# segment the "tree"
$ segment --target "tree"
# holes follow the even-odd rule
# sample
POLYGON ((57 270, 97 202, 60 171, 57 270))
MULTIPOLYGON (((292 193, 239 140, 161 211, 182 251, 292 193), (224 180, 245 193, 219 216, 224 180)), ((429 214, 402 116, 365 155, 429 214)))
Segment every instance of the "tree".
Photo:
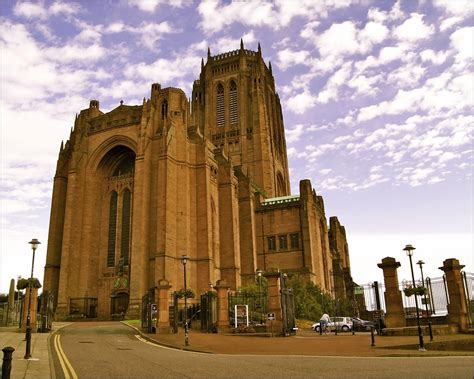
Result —
POLYGON ((22 278, 20 279, 19 279, 16 286, 18 290, 22 290, 28 288, 30 282, 32 288, 41 288, 42 286, 40 282, 37 278, 33 278, 25 279, 27 278, 22 278))

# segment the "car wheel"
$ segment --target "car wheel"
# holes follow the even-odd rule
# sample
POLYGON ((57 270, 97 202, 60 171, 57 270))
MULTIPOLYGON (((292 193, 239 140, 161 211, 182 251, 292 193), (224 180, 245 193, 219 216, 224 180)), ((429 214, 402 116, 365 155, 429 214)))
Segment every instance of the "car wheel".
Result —
POLYGON ((342 327, 342 331, 347 332, 345 331, 349 331, 350 328, 346 325, 343 325, 342 327))
POLYGON ((314 329, 315 332, 319 333, 320 327, 318 326, 317 325, 314 329))

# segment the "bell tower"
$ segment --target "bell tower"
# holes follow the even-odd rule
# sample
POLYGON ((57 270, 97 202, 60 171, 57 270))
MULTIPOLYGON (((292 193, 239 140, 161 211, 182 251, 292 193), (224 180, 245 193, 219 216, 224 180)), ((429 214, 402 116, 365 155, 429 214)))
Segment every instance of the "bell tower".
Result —
POLYGON ((202 61, 200 78, 194 82, 192 98, 192 120, 203 134, 230 157, 235 166, 240 166, 243 172, 248 175, 259 188, 263 195, 268 198, 290 195, 290 187, 285 137, 282 113, 279 97, 275 90, 275 85, 271 65, 267 67, 262 57, 260 43, 257 51, 246 50, 241 39, 240 49, 213 56, 208 48, 207 62, 202 61))

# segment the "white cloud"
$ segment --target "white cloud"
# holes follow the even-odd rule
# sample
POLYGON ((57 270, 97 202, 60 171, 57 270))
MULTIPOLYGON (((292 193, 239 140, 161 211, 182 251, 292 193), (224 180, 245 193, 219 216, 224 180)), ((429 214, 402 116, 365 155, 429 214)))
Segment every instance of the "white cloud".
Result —
POLYGON ((175 7, 181 7, 186 4, 190 4, 190 1, 184 0, 128 0, 128 4, 131 6, 136 7, 142 11, 152 13, 154 13, 157 8, 162 4, 169 5, 175 7))
POLYGON ((457 52, 457 59, 460 61, 472 61, 473 56, 474 32, 474 27, 466 27, 457 30, 450 35, 451 45, 457 52))
POLYGON ((206 33, 212 34, 218 32, 234 23, 238 22, 247 27, 258 27, 265 26, 277 30, 285 26, 288 26, 295 17, 301 17, 313 19, 327 17, 329 10, 347 7, 351 4, 350 0, 343 0, 323 2, 308 0, 302 0, 297 2, 281 0, 273 2, 260 1, 244 2, 233 2, 229 4, 221 3, 221 1, 213 2, 209 1, 202 2, 198 7, 198 11, 201 17, 199 25, 202 30, 206 33))
POLYGON ((435 6, 443 10, 448 14, 453 15, 457 15, 467 17, 473 13, 474 7, 472 1, 468 0, 434 0, 433 3, 435 6))
POLYGON ((306 90, 298 94, 289 98, 286 103, 287 105, 287 109, 297 114, 302 114, 308 109, 314 106, 317 102, 317 97, 312 95, 310 92, 306 90))
POLYGON ((13 8, 13 12, 16 16, 23 17, 29 19, 38 19, 43 20, 51 16, 67 15, 66 16, 77 14, 81 10, 81 6, 77 3, 73 2, 68 2, 56 1, 48 8, 46 8, 43 1, 33 2, 26 1, 24 2, 17 2, 13 8))
POLYGON ((302 124, 296 124, 292 129, 286 128, 285 132, 286 136, 286 142, 290 144, 298 141, 301 137, 304 131, 304 125, 302 124))
POLYGON ((463 21, 463 17, 453 16, 455 17, 450 17, 442 21, 439 28, 441 32, 443 32, 451 28, 455 25, 463 21))
POLYGON ((314 42, 322 57, 331 56, 342 56, 358 54, 365 54, 371 51, 374 45, 380 44, 388 37, 389 31, 387 27, 380 23, 374 22, 368 22, 363 29, 358 29, 356 23, 349 21, 345 21, 341 23, 334 23, 326 30, 318 36, 316 36, 314 42))
POLYGON ((423 20, 423 15, 416 13, 412 13, 410 18, 406 20, 394 30, 394 35, 401 41, 411 43, 415 43, 421 40, 428 39, 434 32, 434 26, 425 24, 423 20))
POLYGON ((439 65, 445 62, 448 55, 448 52, 444 51, 440 51, 436 52, 431 49, 425 49, 427 50, 423 50, 420 54, 421 60, 424 62, 429 62, 436 65, 439 65))
POLYGON ((34 18, 43 19, 47 18, 48 14, 42 2, 35 3, 31 2, 17 2, 14 8, 13 7, 13 12, 16 16, 23 17, 30 19, 34 18))
POLYGON ((279 67, 284 72, 288 67, 299 64, 308 64, 308 59, 310 55, 308 51, 304 50, 296 51, 286 48, 278 51, 277 56, 277 63, 279 67))

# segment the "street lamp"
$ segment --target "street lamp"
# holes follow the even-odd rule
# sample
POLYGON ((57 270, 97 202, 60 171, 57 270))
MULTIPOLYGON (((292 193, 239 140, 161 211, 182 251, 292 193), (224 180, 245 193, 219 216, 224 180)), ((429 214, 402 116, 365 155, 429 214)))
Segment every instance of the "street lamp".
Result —
POLYGON ((421 277, 423 285, 423 286, 425 289, 424 296, 425 308, 428 319, 428 324, 430 337, 430 341, 433 341, 432 324, 429 311, 428 310, 428 306, 426 293, 427 291, 427 287, 425 287, 425 283, 423 273, 423 269, 422 266, 426 263, 421 260, 420 260, 416 263, 419 265, 421 273, 421 277))
POLYGON ((28 286, 29 290, 28 305, 27 315, 26 330, 26 349, 24 359, 30 359, 31 357, 31 300, 32 284, 33 278, 34 264, 35 256, 35 252, 37 248, 40 243, 37 239, 32 239, 29 243, 33 251, 32 260, 31 273, 28 286))
POLYGON ((260 311, 260 324, 263 324, 263 306, 262 302, 261 285, 261 279, 263 272, 259 269, 257 269, 256 274, 257 274, 258 286, 259 301, 260 311))
POLYGON ((183 263, 184 279, 184 290, 185 310, 184 322, 185 336, 185 346, 189 346, 189 333, 188 329, 187 312, 187 290, 186 269, 186 264, 188 259, 190 258, 185 255, 182 255, 181 259, 182 265, 183 263))
MULTIPOLYGON (((419 313, 417 295, 418 294, 414 293, 417 319, 418 330, 419 340, 419 350, 421 351, 425 351, 422 331, 421 329, 419 313)), ((403 250, 405 251, 409 258, 412 277, 413 289, 417 288, 416 287, 413 268, 412 260, 413 252, 416 248, 411 245, 406 245, 404 249, 403 250)))

